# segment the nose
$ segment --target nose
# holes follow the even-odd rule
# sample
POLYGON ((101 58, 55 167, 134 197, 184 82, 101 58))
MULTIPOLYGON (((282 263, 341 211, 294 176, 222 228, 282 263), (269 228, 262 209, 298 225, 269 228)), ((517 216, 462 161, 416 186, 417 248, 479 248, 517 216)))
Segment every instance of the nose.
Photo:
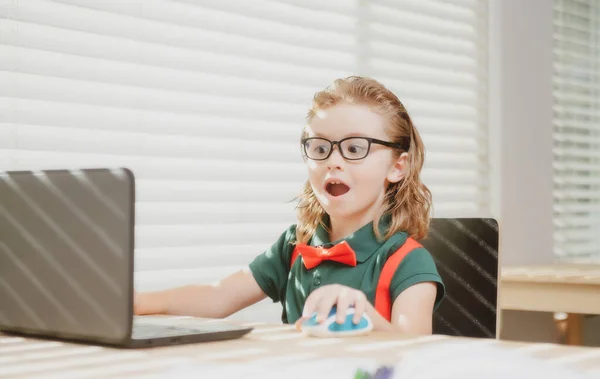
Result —
POLYGON ((340 153, 339 148, 339 146, 334 146, 330 156, 328 157, 327 162, 326 160, 328 170, 338 169, 341 170, 343 166, 344 160, 344 159, 340 153))

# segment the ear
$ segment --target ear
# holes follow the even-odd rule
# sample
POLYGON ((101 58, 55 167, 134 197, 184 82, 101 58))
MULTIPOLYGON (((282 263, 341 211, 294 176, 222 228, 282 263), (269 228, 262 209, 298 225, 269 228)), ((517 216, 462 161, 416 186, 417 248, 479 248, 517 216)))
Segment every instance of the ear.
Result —
POLYGON ((408 171, 408 153, 404 152, 394 163, 391 167, 389 172, 387 176, 387 180, 391 183, 396 183, 403 179, 406 175, 408 171))

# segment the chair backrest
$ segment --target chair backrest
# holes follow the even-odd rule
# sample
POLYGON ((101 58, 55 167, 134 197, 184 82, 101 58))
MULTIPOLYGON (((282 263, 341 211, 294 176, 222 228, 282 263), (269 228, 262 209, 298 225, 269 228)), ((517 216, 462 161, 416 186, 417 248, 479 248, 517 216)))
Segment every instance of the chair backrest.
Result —
POLYGON ((446 297, 434 314, 433 333, 438 334, 454 335, 472 337, 495 338, 497 333, 498 260, 498 245, 499 237, 498 224, 494 219, 474 218, 433 218, 428 236, 419 242, 433 255, 439 272, 446 287, 446 297))

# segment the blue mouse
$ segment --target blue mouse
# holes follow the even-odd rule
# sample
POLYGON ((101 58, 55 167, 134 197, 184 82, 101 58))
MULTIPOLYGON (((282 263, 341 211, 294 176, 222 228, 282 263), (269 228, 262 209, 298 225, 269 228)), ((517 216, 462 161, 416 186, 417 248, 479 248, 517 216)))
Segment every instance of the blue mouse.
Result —
POLYGON ((339 325, 336 321, 336 307, 334 306, 331 310, 327 318, 320 324, 316 321, 316 313, 306 320, 301 323, 301 330, 309 335, 319 337, 333 337, 356 336, 368 334, 373 328, 372 320, 364 313, 360 321, 356 324, 354 324, 353 319, 355 310, 352 307, 347 310, 345 322, 339 325))

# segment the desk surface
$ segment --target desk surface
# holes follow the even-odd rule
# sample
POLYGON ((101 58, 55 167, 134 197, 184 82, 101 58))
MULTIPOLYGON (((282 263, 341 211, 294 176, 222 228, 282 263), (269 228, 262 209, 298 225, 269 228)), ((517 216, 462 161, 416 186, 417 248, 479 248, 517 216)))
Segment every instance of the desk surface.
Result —
POLYGON ((509 266, 502 268, 502 282, 522 282, 545 283, 585 284, 600 285, 600 264, 580 264, 559 263, 555 264, 539 265, 509 266))
MULTIPOLYGON (((97 378, 120 377, 141 379, 153 377, 157 373, 191 361, 196 362, 250 362, 268 357, 270 362, 297 362, 317 358, 349 358, 375 359, 381 363, 397 363, 403 354, 420 347, 434 347, 442 341, 452 341, 476 346, 497 345, 570 368, 600 376, 600 349, 548 344, 530 344, 484 339, 472 339, 442 336, 409 337, 395 334, 373 333, 369 336, 340 339, 320 339, 307 337, 287 325, 252 324, 256 329, 244 338, 236 340, 140 350, 124 350, 15 337, 0 334, 0 378, 61 378, 97 378)), ((206 321, 181 317, 182 324, 193 324, 206 321)), ((153 322, 162 323, 168 318, 152 318, 153 322)))
POLYGON ((565 312, 579 314, 600 314, 600 264, 550 264, 548 265, 514 266, 503 267, 501 280, 499 301, 501 309, 554 312, 565 312))

